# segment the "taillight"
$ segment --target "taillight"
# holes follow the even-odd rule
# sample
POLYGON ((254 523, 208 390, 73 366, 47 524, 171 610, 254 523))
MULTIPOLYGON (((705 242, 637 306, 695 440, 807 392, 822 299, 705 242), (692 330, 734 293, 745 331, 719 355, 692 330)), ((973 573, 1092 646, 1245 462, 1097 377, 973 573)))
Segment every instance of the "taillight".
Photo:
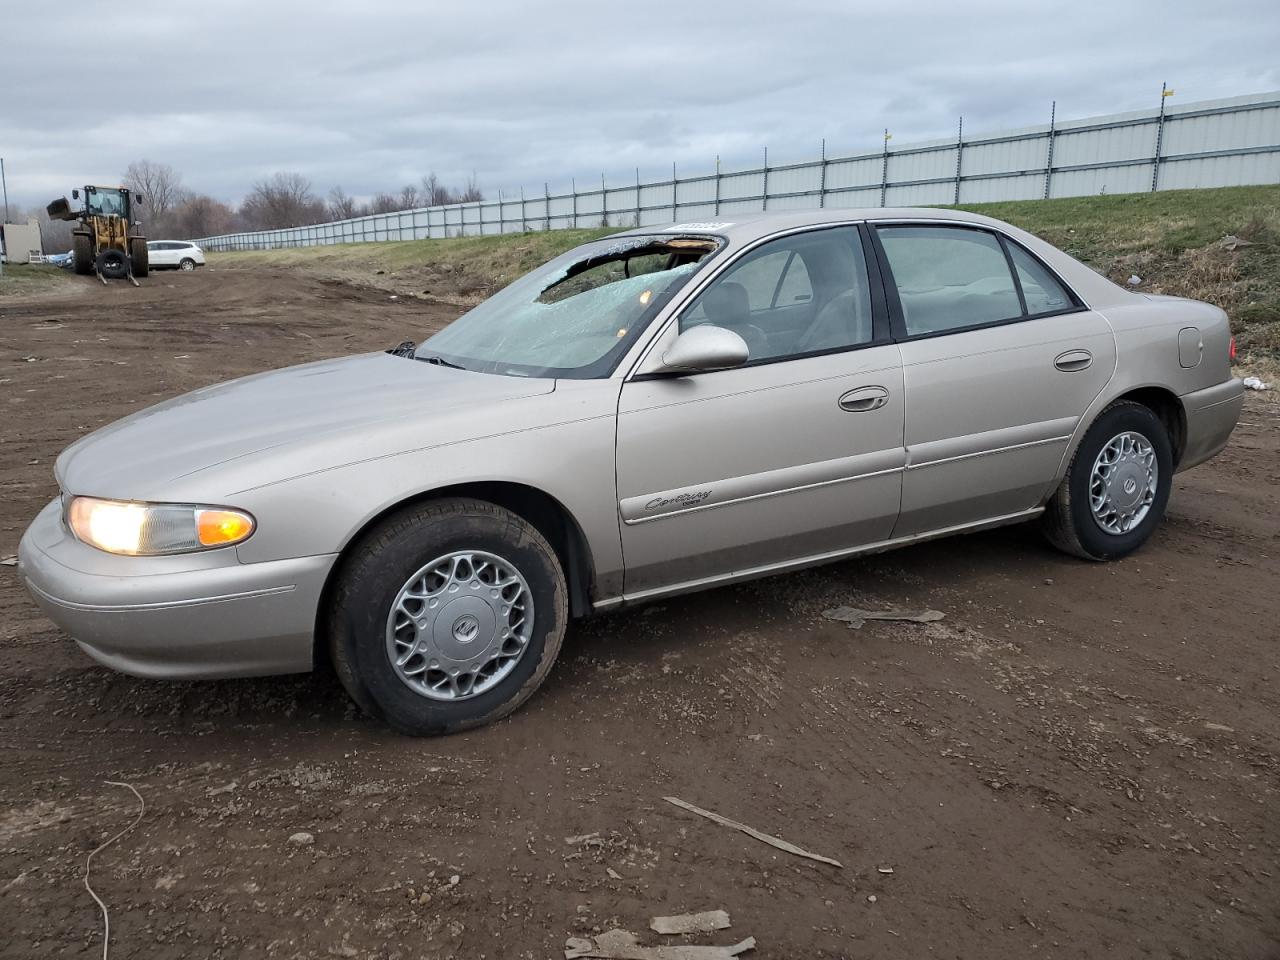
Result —
POLYGON ((1236 341, 1233 335, 1229 339, 1229 361, 1235 362, 1237 355, 1236 341))

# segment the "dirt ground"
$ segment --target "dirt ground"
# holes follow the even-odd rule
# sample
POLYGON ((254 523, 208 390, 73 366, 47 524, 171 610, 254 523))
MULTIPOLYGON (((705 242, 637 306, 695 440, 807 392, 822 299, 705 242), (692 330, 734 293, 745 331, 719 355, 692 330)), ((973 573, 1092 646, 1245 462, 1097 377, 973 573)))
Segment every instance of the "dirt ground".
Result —
MULTIPOLYGON (((522 712, 485 730, 432 742, 401 738, 357 714, 328 675, 196 684, 139 681, 95 667, 32 605, 10 565, 0 567, 0 957, 94 957, 101 953, 101 916, 82 883, 86 854, 136 816, 132 783, 147 801, 141 825, 94 860, 92 882, 109 907, 113 957, 556 958, 567 938, 622 927, 656 944, 649 917, 723 907, 732 929, 667 942, 732 943, 754 935, 757 958, 1280 957, 1280 407, 1252 395, 1232 444, 1218 460, 1177 478, 1167 521, 1143 552, 1116 565, 1087 565, 1052 552, 1030 525, 970 536, 671 601, 573 626, 551 680, 522 712), (843 862, 843 869, 797 858, 663 802, 673 795, 843 862), (933 607, 946 618, 930 625, 871 623, 856 631, 820 615, 832 605, 933 607)), ((417 339, 459 308, 275 268, 243 266, 150 278, 141 289, 76 280, 51 297, 0 302, 0 557, 14 554, 24 525, 55 492, 51 461, 66 444, 91 429, 164 397, 245 373, 417 339)))

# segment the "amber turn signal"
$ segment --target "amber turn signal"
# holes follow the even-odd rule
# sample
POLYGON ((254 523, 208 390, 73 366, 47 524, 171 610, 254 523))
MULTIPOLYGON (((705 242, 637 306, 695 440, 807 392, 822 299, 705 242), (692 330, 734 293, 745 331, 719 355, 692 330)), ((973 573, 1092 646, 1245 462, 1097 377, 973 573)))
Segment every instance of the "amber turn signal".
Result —
POLYGON ((254 522, 250 516, 241 512, 222 509, 199 509, 196 513, 198 539, 202 546, 222 546, 237 543, 249 537, 254 529, 254 522))

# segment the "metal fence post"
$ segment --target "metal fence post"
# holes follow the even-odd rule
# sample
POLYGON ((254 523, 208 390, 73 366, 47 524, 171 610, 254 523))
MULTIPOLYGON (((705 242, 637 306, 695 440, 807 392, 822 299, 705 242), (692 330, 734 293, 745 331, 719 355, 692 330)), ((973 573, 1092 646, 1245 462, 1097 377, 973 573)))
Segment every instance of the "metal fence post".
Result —
POLYGON ((1043 198, 1049 199, 1051 191, 1051 183, 1056 133, 1056 100, 1051 103, 1051 116, 1048 134, 1048 139, 1043 198))
POLYGON ((716 216, 720 216, 721 194, 721 169, 720 156, 717 154, 715 164, 715 190, 714 211, 716 216))
POLYGON ((604 172, 601 173, 601 191, 602 213, 602 226, 609 227, 608 217, 607 198, 607 192, 606 181, 604 172))
POLYGON ((827 159, 825 151, 825 138, 823 138, 821 148, 820 180, 819 191, 819 207, 824 209, 825 205, 826 180, 827 172, 827 159))
POLYGON ((673 160, 672 167, 672 222, 678 221, 677 177, 676 164, 673 160))
POLYGON ((577 209, 577 204, 576 179, 571 177, 572 207, 572 225, 575 230, 578 226, 577 209))
POLYGON ((763 172, 762 195, 762 211, 767 209, 768 195, 768 175, 769 171, 767 153, 767 145, 763 151, 763 172))
POLYGON ((957 142, 956 151, 956 162, 954 182, 954 188, 953 205, 959 205, 960 198, 962 171, 963 133, 963 116, 959 116, 957 142))
POLYGON ((1168 89, 1167 82, 1162 84, 1160 107, 1157 122, 1157 126, 1153 164, 1151 192, 1155 192, 1158 188, 1159 173, 1165 117, 1165 100, 1174 92, 1168 89))
POLYGON ((882 175, 880 189, 880 206, 885 208, 888 182, 887 177, 888 149, 888 142, 890 138, 890 134, 887 128, 884 129, 884 141, 882 157, 882 175))
POLYGON ((520 192, 521 231, 523 233, 527 233, 528 231, 526 216, 526 203, 524 187, 521 185, 520 192))
POLYGON ((550 204, 549 183, 544 181, 545 223, 545 229, 550 232, 551 226, 551 213, 550 204))
POLYGON ((635 197, 634 226, 639 228, 641 216, 641 186, 639 168, 635 168, 635 197))

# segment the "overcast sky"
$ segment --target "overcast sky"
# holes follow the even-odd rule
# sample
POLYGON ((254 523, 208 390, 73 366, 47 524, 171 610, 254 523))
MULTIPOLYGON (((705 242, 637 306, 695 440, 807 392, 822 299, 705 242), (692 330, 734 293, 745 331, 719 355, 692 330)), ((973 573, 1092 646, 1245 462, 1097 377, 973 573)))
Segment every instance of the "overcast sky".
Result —
POLYGON ((5 157, 10 201, 38 205, 87 182, 118 182, 129 160, 147 158, 177 167, 187 187, 237 203, 255 180, 276 171, 301 171, 322 195, 337 184, 356 196, 396 189, 434 168, 446 182, 461 183, 474 171, 487 195, 589 181, 668 177, 673 160, 684 173, 708 172, 719 154, 726 169, 757 164, 766 144, 771 163, 812 158, 825 136, 831 155, 879 149, 881 128, 890 127, 896 144, 950 135, 960 113, 973 133, 1046 122, 1051 99, 1063 118, 1153 107, 1166 79, 1182 102, 1280 89, 1280 20, 1276 0, 1164 0, 1160 2, 945 0, 893 4, 830 0, 662 2, 432 2, 428 0, 140 2, 119 7, 69 2, 6 0, 0 8, 0 156, 5 157))

